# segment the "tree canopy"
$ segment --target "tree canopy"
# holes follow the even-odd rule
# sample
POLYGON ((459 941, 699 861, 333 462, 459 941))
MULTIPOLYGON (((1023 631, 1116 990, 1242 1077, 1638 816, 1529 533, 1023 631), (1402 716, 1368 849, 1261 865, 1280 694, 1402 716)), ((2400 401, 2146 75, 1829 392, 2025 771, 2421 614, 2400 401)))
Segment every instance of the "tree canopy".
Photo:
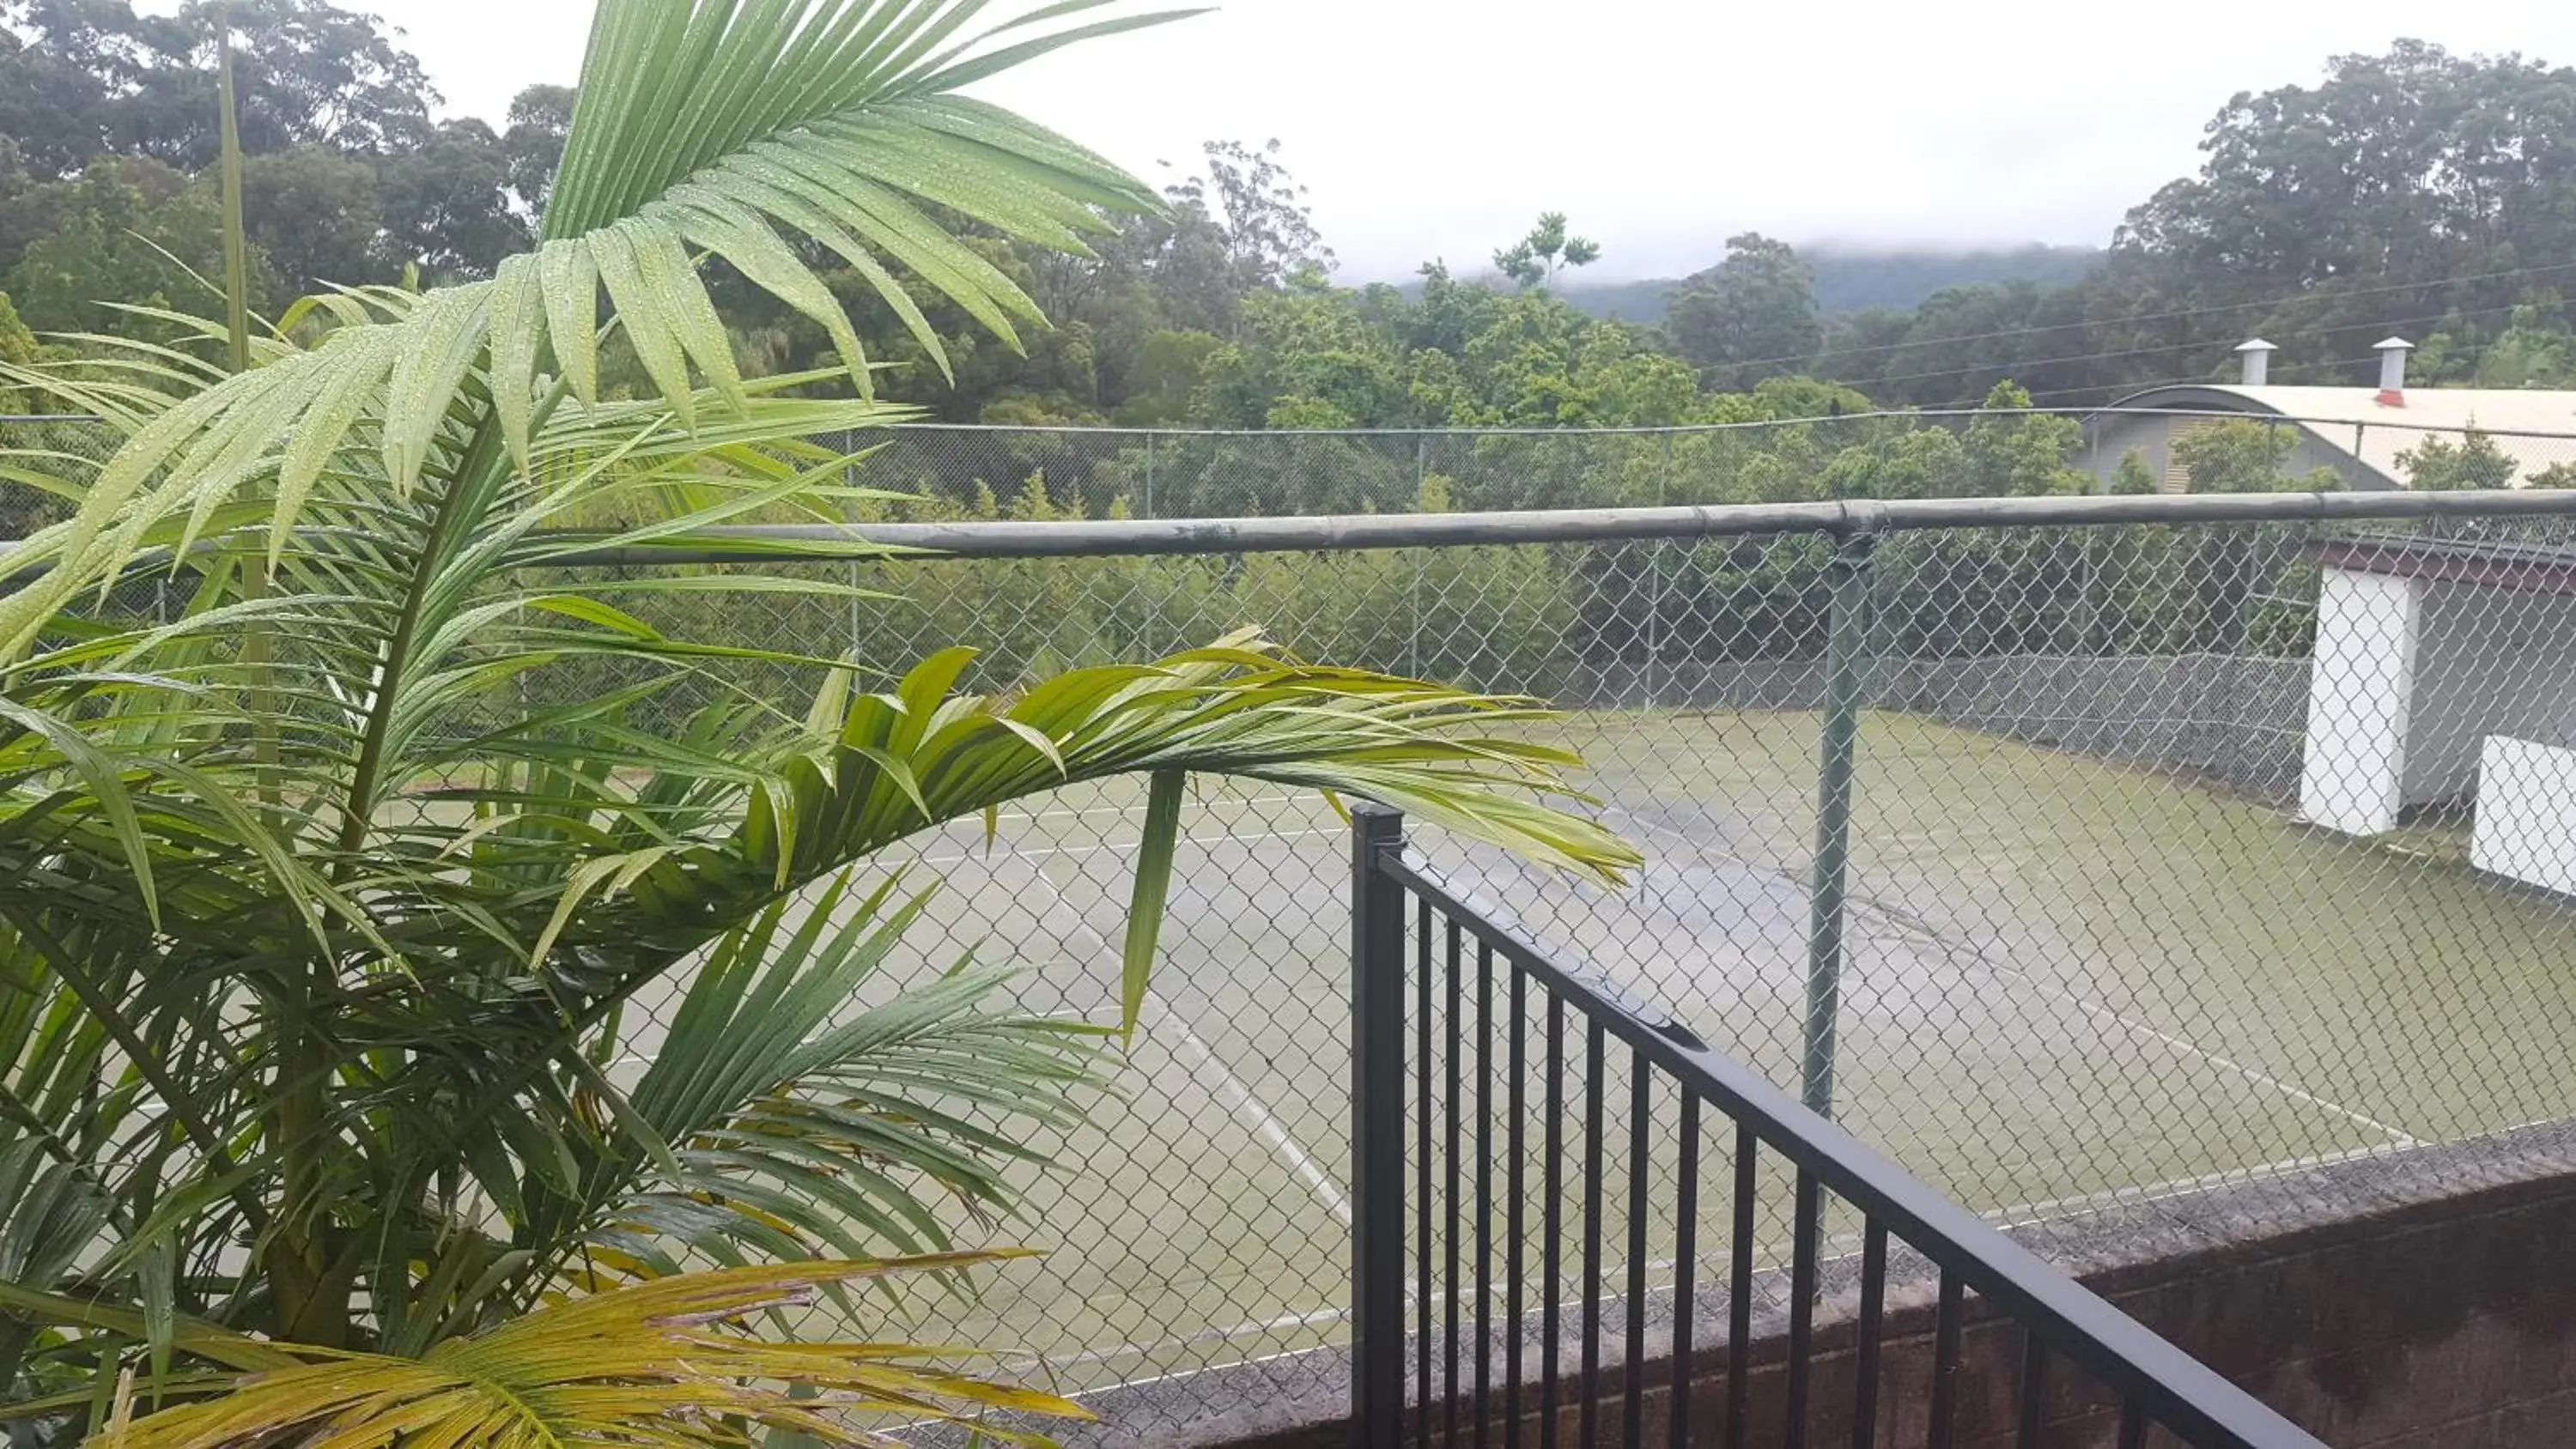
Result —
MULTIPOLYGON (((2233 343, 2256 333, 2282 344, 2275 381, 2365 383, 2371 342, 2393 330, 2415 339, 2420 385, 2576 386, 2576 333, 2564 297, 2576 260, 2576 72, 2518 56, 2463 56, 2404 40, 2383 54, 2335 57, 2320 80, 2234 96, 2212 118, 2200 169, 2140 202, 2100 252, 2048 247, 1953 260, 1895 256, 1870 265, 1747 230, 1654 305, 1606 307, 1568 276, 1603 252, 1556 211, 1498 245, 1483 277, 1430 260, 1406 286, 1344 284, 1282 142, 1214 141, 1164 189, 1165 211, 1066 253, 961 225, 960 245, 1053 322, 1004 337, 897 256, 883 278, 809 243, 799 245, 879 370, 883 392, 955 422, 1245 428, 1663 425, 1777 416, 1789 398, 1837 412, 1979 406, 2007 384, 2043 408, 2097 405, 2154 382, 2227 379, 2233 343), (1834 388, 1762 391, 1800 377, 1834 388)), ((531 86, 497 122, 432 119, 437 97, 417 61, 376 21, 321 0, 238 0, 256 300, 270 311, 325 285, 480 279, 534 243, 578 97, 568 86, 531 86)), ((216 259, 205 53, 212 0, 151 17, 124 0, 0 0, 0 286, 31 329, 153 331, 94 299, 167 307, 190 299, 216 259)), ((784 373, 834 364, 834 330, 715 260, 704 269, 747 370, 784 373)), ((645 382, 644 359, 614 346, 600 360, 611 392, 645 382)))

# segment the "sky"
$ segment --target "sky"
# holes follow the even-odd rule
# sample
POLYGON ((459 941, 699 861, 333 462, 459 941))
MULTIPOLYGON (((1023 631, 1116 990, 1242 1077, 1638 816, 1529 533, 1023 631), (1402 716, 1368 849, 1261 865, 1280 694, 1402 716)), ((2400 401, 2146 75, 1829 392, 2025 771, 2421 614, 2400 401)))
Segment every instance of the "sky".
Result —
MULTIPOLYGON (((1997 6, 1866 0, 1752 6, 1696 0, 1230 0, 1212 13, 1062 51, 979 89, 1159 183, 1183 175, 1207 139, 1278 140, 1350 282, 1401 278, 1434 256, 1472 272, 1543 210, 1561 210, 1605 248, 1596 278, 1675 276, 1715 261, 1728 235, 1752 229, 1803 244, 2103 243, 2128 207, 2195 167, 2201 128, 2232 93, 2318 80, 2328 57, 2420 37, 2462 52, 2508 52, 2576 62, 2576 6, 2529 0, 2167 0, 2155 6, 1997 6)), ((400 26, 454 113, 498 119, 520 86, 577 77, 589 0, 339 0, 400 26)))

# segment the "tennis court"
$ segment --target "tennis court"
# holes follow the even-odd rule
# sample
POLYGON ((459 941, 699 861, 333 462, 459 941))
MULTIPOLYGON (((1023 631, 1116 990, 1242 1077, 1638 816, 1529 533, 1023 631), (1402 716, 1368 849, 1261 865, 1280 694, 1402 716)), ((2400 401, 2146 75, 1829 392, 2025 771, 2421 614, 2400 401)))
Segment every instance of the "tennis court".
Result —
MULTIPOLYGON (((1836 1108, 1844 1124, 1959 1201, 2016 1220, 2068 1211, 2106 1195, 2180 1191, 2209 1178, 2492 1131, 2559 1114, 2576 1079, 2576 920, 2563 902, 2486 883, 2442 851, 2364 846, 2187 781, 1882 712, 1863 726, 1836 1108)), ((991 1274, 975 1300, 923 1302, 921 1330, 1035 1353, 1062 1387, 1091 1388, 1278 1355, 1340 1339, 1347 1222, 1347 836, 1328 805, 1271 789, 1212 785, 1189 813, 1161 966, 1139 1035, 1087 1130, 1052 1146, 1063 1166, 1029 1185, 1027 1221, 969 1226, 967 1238, 1048 1248, 1050 1258, 991 1274)), ((1595 766, 1588 783, 1651 863, 1622 894, 1537 876, 1492 854, 1425 834, 1416 844, 1495 907, 1784 1083, 1794 1083, 1805 984, 1816 718, 1804 712, 1574 714, 1559 729, 1595 766)), ((934 912, 954 940, 1027 963, 1026 1008, 1115 1020, 1118 939, 1142 796, 1123 785, 1073 791, 1005 820, 992 850, 970 829, 918 847, 950 882, 934 912)))

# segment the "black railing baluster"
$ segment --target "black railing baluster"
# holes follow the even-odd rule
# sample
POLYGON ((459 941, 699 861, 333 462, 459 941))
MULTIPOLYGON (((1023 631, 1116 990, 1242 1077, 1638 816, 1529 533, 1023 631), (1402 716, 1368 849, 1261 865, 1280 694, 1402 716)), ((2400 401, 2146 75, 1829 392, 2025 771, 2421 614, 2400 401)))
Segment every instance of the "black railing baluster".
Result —
POLYGON ((1523 1278, 1525 1266, 1525 1095, 1527 1015, 1527 977, 1516 967, 1511 971, 1509 991, 1509 1043, 1506 1059, 1507 1093, 1505 1303, 1505 1374, 1504 1433, 1505 1449, 1520 1449, 1522 1438, 1522 1356, 1523 1278))
POLYGON ((1696 1284, 1696 1216, 1698 1209, 1697 1183, 1700 1157, 1700 1099, 1684 1089, 1678 1143, 1678 1177, 1669 1449, 1689 1449, 1689 1389, 1691 1374, 1693 1313, 1696 1284))
POLYGON ((1417 987, 1416 1082, 1417 1089, 1416 1200, 1416 1424, 1418 1441, 1427 1449, 1431 1441, 1433 1330, 1434 1195, 1431 1135, 1434 1118, 1433 1063, 1434 978, 1432 949, 1433 933, 1430 901, 1421 900, 1416 943, 1417 987))
POLYGON ((1443 1395, 1444 1449, 1456 1445, 1459 1409, 1461 1245, 1460 1166, 1462 1133, 1461 1098, 1462 928, 1454 918, 1447 921, 1445 964, 1447 1030, 1444 1183, 1444 1354, 1443 1395))
MULTIPOLYGON (((1852 1203, 1862 1225, 1849 1439, 1856 1449, 1876 1449, 1882 1420, 1890 1243, 1899 1237, 1939 1266, 1927 1441, 1940 1449, 1959 1439, 1967 1292, 1980 1295, 1980 1323, 2021 1332, 2015 1441, 2036 1448, 2048 1429, 2050 1359, 2062 1358, 2114 1391, 2122 1449, 2144 1449, 2152 1424, 2193 1449, 2323 1449, 2312 1437, 1783 1093, 1754 1069, 1720 1055, 1671 1019, 1650 1014, 1595 978, 1569 970, 1453 892, 1397 848, 1355 852, 1354 1219, 1354 1396, 1361 1449, 1394 1449, 1408 1393, 1418 1397, 1423 1448, 1521 1449, 1526 1225, 1528 990, 1547 992, 1538 1449, 1604 1449, 1602 1414, 1610 1037, 1629 1052, 1624 1353, 1619 1449, 1644 1449, 1648 1293, 1656 1213, 1654 1072, 1672 1077, 1680 1108, 1667 1449, 1692 1445, 1700 1112, 1715 1108, 1736 1127, 1723 1436, 1728 1449, 1749 1449, 1756 1283, 1788 1296, 1781 1391, 1787 1422, 1773 1443, 1802 1446, 1840 1406, 1815 1411, 1825 1194, 1852 1203), (1404 978, 1377 965, 1401 959, 1407 894, 1418 904, 1414 1116, 1420 1123, 1410 1234, 1405 1213, 1404 978), (1795 1173, 1786 1273, 1755 1275, 1764 1150, 1776 1152, 1795 1173), (1569 1013, 1582 1016, 1583 1089, 1580 1203, 1567 1203, 1569 1013), (1580 1211, 1580 1330, 1566 1332, 1566 1215, 1580 1211), (1508 1038, 1497 1060, 1493 973, 1508 967, 1508 1038), (1495 1324, 1495 1190, 1503 1190, 1502 1325, 1495 1324), (1446 928, 1446 991, 1433 995, 1434 917, 1446 928), (1477 1341, 1472 1388, 1461 1375, 1461 1320, 1470 1316, 1477 1341), (1580 1351, 1581 1403, 1563 1402, 1564 1356, 1580 1351), (1444 1115, 1434 1129, 1434 1052, 1446 1045, 1444 1115), (1402 1327, 1422 1323, 1412 1384, 1405 1383, 1402 1327), (1473 1001, 1465 999, 1464 940, 1478 947, 1473 1001), (1408 1315, 1402 1250, 1420 1244, 1408 1315), (1430 1333, 1442 1334, 1445 1378, 1434 1377, 1430 1333), (1475 1166, 1468 1177, 1464 1115, 1473 1111, 1475 1166), (1507 1357, 1498 1394, 1491 1359, 1499 1344, 1507 1357), (1459 1436, 1460 1412, 1473 1412, 1472 1445, 1459 1436), (1435 1038, 1432 1021, 1444 1004, 1449 1028, 1435 1038), (1432 1394, 1442 1394, 1441 1424, 1431 1423, 1432 1394)), ((1978 1416, 1979 1441, 2000 1430, 1978 1416)))
POLYGON ((1954 1417, 1960 1358, 1963 1284, 1946 1266, 1940 1273, 1935 1326, 1935 1358, 1929 1402, 1928 1449, 1949 1449, 1954 1441, 1954 1417))
POLYGON ((1739 1123, 1735 1141, 1735 1178, 1729 1282, 1729 1331, 1725 1442, 1726 1449, 1746 1449, 1749 1411, 1752 1285, 1759 1142, 1750 1125, 1739 1123))
POLYGON ((1627 1269, 1626 1353, 1623 1377, 1623 1449, 1642 1449, 1644 1356, 1650 1181, 1649 1145, 1651 1066, 1641 1054, 1631 1062, 1630 1131, 1627 1269))
POLYGON ((1862 1268, 1862 1280, 1855 1357, 1855 1397, 1853 1433, 1854 1449, 1874 1449, 1876 1442, 1883 1309, 1888 1241, 1885 1225, 1873 1219, 1866 1224, 1862 1268))
POLYGON ((1432 903, 1422 900, 1422 919, 1414 936, 1414 1102, 1420 1110, 1414 1116, 1414 1132, 1420 1132, 1414 1156, 1414 1321, 1420 1325, 1414 1333, 1414 1435, 1428 1449, 1432 1440, 1432 903))
POLYGON ((1381 858, 1402 848, 1402 816, 1371 806, 1356 816, 1353 835, 1352 1042, 1352 1145, 1351 1292, 1353 1347, 1352 1405, 1359 1449, 1400 1449, 1404 1403, 1404 1261, 1406 1249, 1404 1211, 1404 888, 1380 870, 1381 858))
POLYGON ((1812 1373, 1812 1333, 1818 1271, 1820 1188, 1814 1176, 1802 1166, 1795 1177, 1794 1236, 1792 1255, 1790 1321, 1787 1348, 1786 1424, 1781 1442, 1785 1449, 1798 1449, 1805 1444, 1812 1373))
POLYGON ((1582 1214, 1582 1287, 1581 1364, 1582 1394, 1578 1444, 1581 1449, 1598 1449, 1597 1424, 1599 1396, 1604 1113, 1605 1027, 1599 1017, 1588 1017, 1586 1030, 1585 1149, 1582 1214))
POLYGON ((1475 1282, 1474 1449, 1487 1449, 1490 1408, 1492 1216, 1492 980, 1493 953, 1489 945, 1479 944, 1477 959, 1475 1125, 1475 1282))
POLYGON ((1559 1436, 1559 1369, 1562 1332, 1562 1237, 1565 1005, 1562 996, 1550 988, 1547 1003, 1548 1053, 1545 1084, 1544 1196, 1541 1281, 1542 1287, 1540 1449, 1556 1449, 1559 1436))
POLYGON ((2044 1417, 2047 1359, 2047 1345, 2039 1333, 2026 1327, 2022 1330, 2023 1348, 2020 1381, 2021 1400, 2016 1442, 2020 1449, 2038 1449, 2044 1417))

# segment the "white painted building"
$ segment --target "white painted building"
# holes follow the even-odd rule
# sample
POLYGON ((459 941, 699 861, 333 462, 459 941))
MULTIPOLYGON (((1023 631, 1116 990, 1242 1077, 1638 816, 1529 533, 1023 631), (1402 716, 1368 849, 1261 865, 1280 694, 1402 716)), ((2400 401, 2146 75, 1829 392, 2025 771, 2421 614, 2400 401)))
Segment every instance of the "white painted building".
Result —
POLYGON ((2473 856, 2479 868, 2554 889, 2576 892, 2576 550, 2409 537, 2328 540, 2312 547, 2322 573, 2300 793, 2301 814, 2313 823, 2357 835, 2382 835, 2424 807, 2473 806, 2473 856))

